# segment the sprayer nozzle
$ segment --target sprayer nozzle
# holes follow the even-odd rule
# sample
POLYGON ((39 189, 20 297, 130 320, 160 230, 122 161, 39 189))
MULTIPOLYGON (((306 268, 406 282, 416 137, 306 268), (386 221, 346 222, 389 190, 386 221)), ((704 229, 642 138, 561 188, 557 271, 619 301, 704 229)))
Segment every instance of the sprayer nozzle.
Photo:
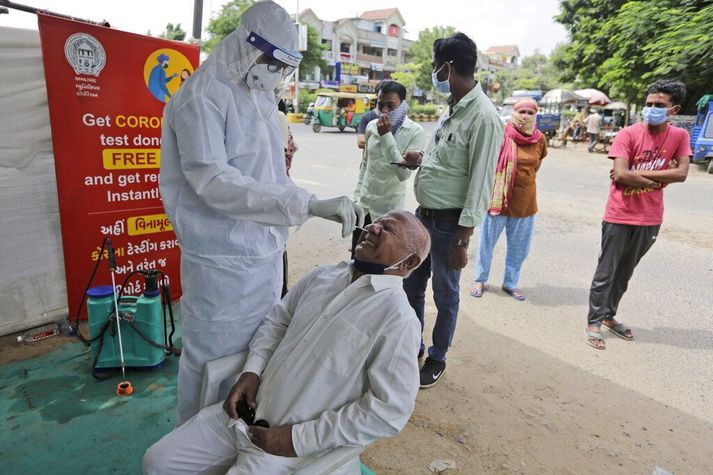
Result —
POLYGON ((130 381, 123 381, 117 385, 116 394, 118 396, 128 396, 133 393, 133 388, 130 381))

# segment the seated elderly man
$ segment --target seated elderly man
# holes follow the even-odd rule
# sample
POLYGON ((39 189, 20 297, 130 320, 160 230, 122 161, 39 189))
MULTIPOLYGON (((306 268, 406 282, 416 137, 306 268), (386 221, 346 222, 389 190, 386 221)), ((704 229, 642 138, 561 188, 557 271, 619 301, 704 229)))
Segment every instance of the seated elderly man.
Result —
MULTIPOLYGON (((402 288, 402 279, 419 266, 429 253, 430 239, 427 231, 415 216, 404 211, 386 213, 367 228, 357 246, 354 261, 319 267, 302 279, 269 314, 252 339, 243 372, 224 403, 208 407, 153 445, 144 456, 144 472, 149 474, 210 473, 248 474, 269 474, 290 473, 331 448, 348 445, 367 445, 379 438, 396 435, 405 426, 413 410, 419 383, 419 376, 416 356, 420 343, 420 326, 402 288), (244 420, 249 409, 254 409, 255 425, 247 425, 244 420)), ((338 473, 360 473, 356 458, 338 473)))

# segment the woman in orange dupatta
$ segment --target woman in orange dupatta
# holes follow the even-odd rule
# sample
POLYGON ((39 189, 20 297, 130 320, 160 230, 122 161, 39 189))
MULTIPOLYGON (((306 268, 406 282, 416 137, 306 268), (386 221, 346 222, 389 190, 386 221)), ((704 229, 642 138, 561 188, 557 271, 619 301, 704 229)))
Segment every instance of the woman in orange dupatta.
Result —
POLYGON ((529 251, 532 236, 534 217, 537 211, 535 177, 542 160, 547 154, 547 139, 536 127, 537 104, 532 98, 524 98, 515 103, 510 121, 506 126, 504 139, 500 148, 490 208, 482 223, 476 264, 475 284, 469 293, 474 297, 481 297, 488 279, 494 248, 503 230, 506 231, 507 247, 504 278, 502 288, 507 294, 518 300, 525 300, 525 296, 518 286, 521 267, 529 251))

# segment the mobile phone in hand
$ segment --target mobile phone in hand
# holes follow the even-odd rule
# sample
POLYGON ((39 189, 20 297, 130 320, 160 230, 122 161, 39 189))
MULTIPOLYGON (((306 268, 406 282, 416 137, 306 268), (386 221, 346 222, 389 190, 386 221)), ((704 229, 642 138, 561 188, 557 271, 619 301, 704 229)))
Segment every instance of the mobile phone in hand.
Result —
POLYGON ((247 425, 253 425, 255 414, 255 410, 249 407, 244 397, 241 397, 236 406, 237 413, 239 418, 243 420, 247 425))
POLYGON ((416 169, 420 166, 419 165, 411 164, 404 162, 391 161, 390 164, 401 167, 402 168, 408 168, 412 170, 416 169))

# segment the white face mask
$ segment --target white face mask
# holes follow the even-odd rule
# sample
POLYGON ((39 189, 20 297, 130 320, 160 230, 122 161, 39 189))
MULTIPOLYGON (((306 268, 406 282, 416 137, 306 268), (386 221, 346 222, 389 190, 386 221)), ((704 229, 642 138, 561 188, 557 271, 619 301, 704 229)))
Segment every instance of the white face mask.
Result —
POLYGON ((279 72, 269 72, 267 64, 254 64, 248 71, 245 79, 248 87, 252 89, 265 90, 275 90, 283 79, 283 75, 279 72))

